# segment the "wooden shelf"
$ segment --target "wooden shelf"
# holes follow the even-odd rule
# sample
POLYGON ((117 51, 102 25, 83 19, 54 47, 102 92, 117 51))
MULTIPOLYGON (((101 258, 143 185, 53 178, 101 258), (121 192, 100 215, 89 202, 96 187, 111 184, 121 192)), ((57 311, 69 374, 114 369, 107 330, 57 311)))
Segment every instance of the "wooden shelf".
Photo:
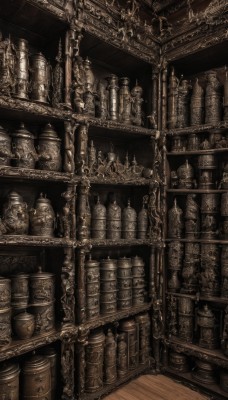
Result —
POLYGON ((40 347, 54 342, 60 339, 60 329, 57 328, 50 331, 37 335, 35 335, 29 339, 20 340, 18 339, 13 339, 11 343, 7 346, 5 347, 1 347, 0 356, 0 361, 3 361, 12 357, 15 357, 36 349, 40 347))
POLYGON ((224 121, 220 121, 219 123, 215 125, 211 125, 205 124, 203 125, 193 126, 182 128, 168 129, 163 131, 164 134, 172 136, 181 135, 189 135, 193 133, 198 134, 209 132, 212 132, 216 130, 220 130, 222 131, 228 128, 228 123, 224 121))
POLYGON ((181 156, 190 155, 195 156, 200 155, 215 154, 219 154, 228 152, 228 148, 213 148, 215 149, 202 150, 188 151, 188 150, 176 152, 167 152, 166 155, 169 156, 181 156))
POLYGON ((166 242, 177 241, 183 242, 183 243, 187 242, 196 243, 220 244, 228 244, 228 238, 227 240, 219 239, 200 239, 182 238, 169 238, 165 239, 166 242))
POLYGON ((115 321, 130 317, 130 316, 134 316, 140 313, 145 312, 151 309, 152 304, 150 301, 149 303, 145 303, 139 306, 135 306, 129 309, 125 310, 118 310, 113 314, 96 317, 94 320, 92 319, 80 325, 84 328, 92 330, 93 329, 106 325, 106 324, 115 322, 115 321))
POLYGON ((227 400, 228 396, 228 393, 221 389, 219 385, 217 384, 205 384, 201 382, 196 381, 192 376, 191 372, 180 372, 175 371, 170 368, 166 368, 164 372, 164 374, 169 376, 174 379, 180 383, 185 384, 190 387, 195 389, 199 388, 206 394, 216 396, 212 398, 215 400, 227 400))
POLYGON ((121 135, 142 136, 148 137, 155 136, 156 132, 155 130, 149 129, 143 127, 131 125, 124 125, 123 123, 119 122, 101 119, 99 118, 91 117, 84 115, 73 113, 72 116, 75 120, 76 122, 80 123, 89 124, 90 127, 94 127, 112 131, 116 131, 117 136, 121 133, 121 135))
MULTIPOLYGON (((0 178, 5 179, 19 179, 37 181, 41 180, 42 181, 64 182, 68 182, 72 180, 71 179, 72 175, 68 173, 51 171, 46 170, 32 169, 24 168, 20 168, 8 166, 0 166, 0 178)), ((74 176, 74 180, 75 182, 80 180, 82 178, 74 176)))
POLYGON ((149 246, 155 246, 161 243, 161 241, 160 240, 156 241, 152 241, 148 239, 143 240, 139 239, 134 239, 130 240, 124 239, 115 240, 105 239, 86 239, 82 241, 76 241, 75 243, 75 247, 81 248, 82 247, 88 246, 95 247, 118 247, 149 246))
POLYGON ((219 297, 213 296, 209 297, 199 294, 201 293, 191 294, 167 292, 167 295, 171 296, 189 298, 197 302, 201 301, 205 301, 210 302, 223 304, 227 305, 228 303, 228 298, 224 297, 219 297))
POLYGON ((23 246, 32 247, 36 246, 43 247, 72 247, 74 242, 70 239, 60 238, 53 238, 37 236, 27 235, 21 236, 23 235, 4 235, 0 236, 0 246, 23 246))
POLYGON ((225 189, 168 189, 166 190, 168 193, 181 194, 179 195, 184 194, 193 193, 197 194, 210 193, 224 193, 228 191, 225 189))
POLYGON ((99 178, 91 176, 87 178, 89 179, 91 184, 106 185, 120 185, 125 186, 123 185, 130 186, 146 186, 150 185, 150 179, 143 178, 141 177, 137 178, 137 177, 129 179, 112 178, 99 178))
POLYGON ((189 356, 193 356, 200 359, 205 360, 210 363, 215 364, 219 366, 224 368, 228 368, 228 357, 225 356, 220 349, 216 349, 214 350, 203 348, 195 344, 189 343, 187 343, 176 338, 172 337, 173 338, 165 339, 166 346, 167 345, 175 351, 181 352, 188 355, 189 356))

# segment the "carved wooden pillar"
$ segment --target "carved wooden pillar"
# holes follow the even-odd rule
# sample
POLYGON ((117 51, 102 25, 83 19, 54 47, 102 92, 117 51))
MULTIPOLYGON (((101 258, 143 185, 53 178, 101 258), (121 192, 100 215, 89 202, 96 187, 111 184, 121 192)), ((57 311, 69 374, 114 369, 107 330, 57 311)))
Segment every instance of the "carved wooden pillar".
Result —
POLYGON ((61 220, 61 225, 62 223, 61 229, 63 236, 67 239, 75 239, 76 237, 76 224, 75 209, 76 189, 76 185, 72 184, 68 184, 67 190, 60 195, 65 199, 65 204, 62 209, 61 220))
POLYGON ((76 353, 76 370, 78 378, 77 387, 77 397, 80 398, 80 396, 84 394, 85 388, 85 369, 86 365, 85 356, 85 347, 88 343, 88 339, 89 331, 82 328, 79 328, 78 335, 78 337, 75 349, 76 353))
POLYGON ((61 396, 61 400, 76 400, 75 391, 75 382, 74 378, 75 372, 74 373, 75 368, 74 364, 75 362, 74 351, 75 343, 77 335, 78 330, 74 325, 70 324, 65 324, 62 330, 61 335, 61 375, 63 386, 62 394, 61 396))
POLYGON ((82 176, 85 176, 88 169, 88 162, 87 158, 88 150, 88 124, 84 123, 79 126, 77 132, 77 141, 76 162, 76 169, 78 174, 82 176))
POLYGON ((75 133, 76 127, 79 125, 75 124, 74 124, 70 121, 65 121, 64 124, 65 131, 64 138, 64 167, 63 165, 64 172, 74 174, 75 170, 75 163, 74 159, 75 149, 75 133))
POLYGON ((167 128, 167 65, 165 61, 164 61, 162 65, 161 74, 161 111, 162 109, 161 116, 161 128, 162 130, 167 128))
POLYGON ((66 32, 65 39, 65 97, 64 99, 66 107, 70 109, 72 108, 71 101, 71 97, 72 77, 72 59, 73 53, 72 40, 72 36, 73 32, 74 31, 70 30, 66 32))
POLYGON ((158 112, 159 108, 159 98, 158 94, 159 84, 159 72, 157 68, 154 68, 152 72, 152 112, 153 117, 154 115, 155 124, 155 128, 159 126, 159 122, 158 124, 159 118, 158 112))
POLYGON ((79 194, 77 203, 77 224, 78 240, 90 239, 90 236, 91 220, 91 216, 89 202, 88 195, 89 197, 89 191, 90 185, 88 180, 83 180, 79 188, 79 194))
POLYGON ((69 323, 74 323, 75 319, 75 267, 74 252, 73 248, 66 248, 64 251, 64 260, 62 269, 61 280, 61 291, 62 293, 61 298, 61 302, 63 314, 63 321, 69 323))
POLYGON ((77 323, 80 324, 84 323, 86 320, 86 297, 85 276, 85 260, 86 254, 88 250, 87 248, 82 248, 80 249, 79 249, 77 254, 76 275, 76 301, 77 299, 76 317, 77 323))
POLYGON ((154 299, 156 294, 155 289, 155 247, 153 246, 151 247, 150 256, 149 273, 149 297, 152 299, 154 299))

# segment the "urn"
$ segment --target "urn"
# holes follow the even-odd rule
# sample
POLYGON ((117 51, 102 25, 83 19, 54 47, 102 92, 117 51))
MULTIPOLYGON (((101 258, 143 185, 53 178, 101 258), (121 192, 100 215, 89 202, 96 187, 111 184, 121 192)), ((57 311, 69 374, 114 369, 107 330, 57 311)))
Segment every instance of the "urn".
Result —
POLYGON ((61 141, 52 125, 49 122, 44 128, 42 132, 39 136, 38 149, 38 157, 39 159, 38 164, 38 168, 42 170, 55 171, 61 171, 62 160, 61 157, 61 141))

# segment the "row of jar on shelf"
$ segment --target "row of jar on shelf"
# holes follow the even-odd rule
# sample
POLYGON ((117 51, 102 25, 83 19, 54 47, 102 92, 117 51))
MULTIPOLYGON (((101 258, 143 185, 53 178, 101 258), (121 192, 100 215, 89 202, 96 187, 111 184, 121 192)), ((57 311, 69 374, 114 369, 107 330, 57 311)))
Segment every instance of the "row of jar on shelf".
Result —
POLYGON ((52 400, 56 400, 57 380, 57 370, 58 356, 56 350, 51 347, 46 347, 39 350, 38 354, 27 356, 21 363, 8 361, 1 364, 0 369, 0 400, 10 399, 15 400, 32 400, 35 398, 52 400))
POLYGON ((206 155, 202 155, 198 156, 197 161, 197 166, 193 167, 189 162, 188 159, 175 170, 171 170, 170 178, 171 182, 170 183, 171 188, 178 189, 190 189, 194 188, 203 189, 228 189, 228 163, 226 162, 222 167, 218 174, 219 167, 218 162, 215 156, 211 154, 206 155))
POLYGON ((36 201, 35 208, 28 209, 28 204, 25 202, 20 194, 14 191, 10 191, 7 197, 7 201, 3 204, 2 215, 0 222, 0 231, 1 235, 27 235, 30 231, 30 234, 34 236, 53 237, 56 223, 56 219, 54 211, 50 201, 46 196, 41 193, 39 197, 36 201))
POLYGON ((196 78, 192 86, 187 79, 178 79, 175 75, 173 67, 169 78, 168 93, 168 128, 171 129, 204 124, 215 125, 222 120, 228 121, 228 76, 226 72, 224 79, 220 82, 217 72, 213 70, 205 72, 206 78, 202 79, 196 78))
MULTIPOLYGON (((123 210, 117 203, 116 195, 112 193, 108 193, 108 203, 107 210, 103 203, 101 204, 99 196, 97 196, 97 201, 90 212, 89 206, 88 204, 86 217, 88 225, 91 229, 91 237, 94 239, 110 239, 114 240, 123 239, 145 239, 147 238, 149 222, 148 219, 148 211, 146 207, 147 196, 144 196, 142 208, 138 214, 132 206, 129 198, 127 206, 123 210)), ((90 229, 89 229, 87 233, 90 238, 90 229)))
POLYGON ((184 244, 177 241, 169 242, 168 257, 168 280, 167 282, 168 290, 173 293, 178 292, 189 294, 194 294, 199 293, 203 296, 208 297, 212 297, 221 295, 221 297, 228 297, 228 245, 222 245, 221 254, 220 253, 220 247, 214 243, 200 243, 202 244, 188 242, 184 244))
POLYGON ((207 304, 196 306, 194 300, 188 297, 179 297, 171 295, 169 297, 167 306, 168 310, 169 335, 174 336, 185 342, 192 343, 197 343, 201 347, 207 349, 217 349, 221 348, 224 354, 228 357, 228 306, 224 311, 212 307, 207 304))
POLYGON ((200 237, 202 238, 211 239, 215 238, 219 235, 223 238, 228 238, 228 192, 226 192, 221 194, 221 201, 219 201, 220 195, 213 193, 204 193, 200 195, 201 201, 201 205, 199 206, 196 200, 196 194, 188 194, 186 200, 184 207, 184 211, 178 206, 176 198, 174 200, 173 205, 168 211, 168 237, 174 239, 186 238, 193 239, 200 237))
POLYGON ((169 368, 176 373, 187 373, 191 372, 191 377, 196 381, 204 385, 209 385, 208 388, 210 388, 210 385, 213 385, 213 389, 215 384, 219 384, 221 389, 228 393, 228 370, 217 366, 206 361, 201 359, 195 358, 190 358, 182 353, 178 353, 170 350, 169 357, 169 368))
POLYGON ((2 127, 0 127, 0 166, 7 166, 11 165, 16 167, 33 169, 36 165, 37 169, 53 171, 61 171, 62 167, 61 146, 61 139, 59 138, 57 133, 51 124, 47 124, 43 129, 39 136, 37 150, 35 147, 35 138, 33 134, 26 129, 23 123, 21 123, 20 128, 10 134, 2 127))
POLYGON ((117 379, 121 379, 129 373, 141 366, 149 364, 150 352, 150 318, 148 313, 140 314, 134 318, 120 321, 118 326, 118 330, 114 332, 112 328, 93 331, 89 336, 85 349, 85 365, 80 366, 85 372, 85 392, 95 392, 100 390, 105 385, 113 384, 117 379))
POLYGON ((79 56, 73 57, 72 76, 72 84, 65 91, 64 82, 64 78, 65 70, 64 65, 65 61, 63 56, 61 40, 59 42, 58 51, 52 66, 41 52, 32 52, 29 48, 28 41, 22 38, 18 38, 14 43, 10 37, 4 39, 1 34, 0 42, 1 50, 0 61, 0 70, 2 78, 0 85, 0 91, 3 95, 12 96, 24 100, 30 100, 44 104, 50 104, 55 107, 73 106, 76 112, 111 120, 139 126, 143 125, 143 117, 142 106, 143 100, 142 95, 143 91, 141 86, 136 82, 135 86, 130 90, 129 86, 130 80, 126 77, 119 78, 113 74, 109 75, 105 80, 100 80, 96 78, 93 72, 90 61, 79 56))
POLYGON ((55 303, 54 293, 55 289, 54 284, 54 274, 42 271, 41 267, 39 267, 37 272, 29 274, 19 273, 14 275, 9 278, 1 277, 0 280, 0 289, 1 293, 0 304, 0 320, 2 328, 0 335, 0 346, 4 346, 9 345, 12 339, 12 334, 16 335, 20 339, 28 339, 34 334, 39 334, 43 332, 46 332, 54 328, 55 320, 54 301, 55 303))
POLYGON ((145 276, 145 264, 142 258, 136 256, 132 258, 122 257, 117 260, 108 258, 99 261, 89 258, 85 264, 86 288, 86 309, 87 319, 92 319, 97 317, 100 315, 107 315, 115 313, 117 310, 127 310, 133 306, 138 306, 144 304, 147 299, 146 283, 145 276))
POLYGON ((228 148, 228 131, 222 132, 219 130, 213 130, 209 131, 207 135, 204 135, 196 133, 192 133, 185 136, 179 135, 175 135, 171 138, 170 151, 175 152, 195 151, 204 150, 219 149, 228 148))

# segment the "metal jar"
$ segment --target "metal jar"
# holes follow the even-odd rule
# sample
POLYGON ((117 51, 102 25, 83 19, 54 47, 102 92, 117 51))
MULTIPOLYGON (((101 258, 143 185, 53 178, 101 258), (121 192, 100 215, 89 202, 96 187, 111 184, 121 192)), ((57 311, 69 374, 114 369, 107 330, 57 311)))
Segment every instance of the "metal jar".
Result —
POLYGON ((133 369, 137 368, 139 360, 139 346, 138 327, 138 323, 137 326, 134 320, 135 319, 132 319, 128 320, 120 321, 119 328, 120 332, 125 334, 126 342, 127 342, 128 356, 128 369, 133 369))
POLYGON ((139 326, 139 362, 140 364, 144 364, 148 362, 149 361, 150 353, 150 326, 151 326, 149 314, 147 313, 136 316, 136 319, 135 319, 139 326))
POLYGON ((105 239, 106 237, 106 207, 100 203, 100 200, 98 196, 97 201, 95 205, 92 210, 91 221, 91 228, 92 238, 97 239, 105 239))
POLYGON ((9 307, 5 308, 0 309, 0 348, 9 345, 11 342, 11 308, 9 307))
POLYGON ((55 171, 61 171, 62 162, 61 153, 61 141, 52 125, 49 122, 44 128, 42 132, 39 136, 38 149, 38 168, 42 170, 55 171))
POLYGON ((194 170, 193 168, 189 163, 187 159, 186 162, 180 166, 177 170, 178 182, 178 188, 191 189, 193 186, 194 170))
POLYGON ((3 363, 0 368, 0 400, 4 400, 8 399, 13 400, 19 400, 19 376, 20 372, 19 365, 16 363, 7 362, 9 363, 3 363))
POLYGON ((132 277, 132 263, 130 258, 122 257, 124 258, 119 258, 117 262, 117 275, 118 279, 121 278, 125 278, 132 277))
POLYGON ((46 347, 40 351, 40 355, 41 354, 47 358, 49 360, 51 369, 51 400, 55 400, 56 398, 57 379, 57 353, 54 348, 50 347, 46 347))
POLYGON ((51 370, 50 361, 46 357, 35 355, 26 360, 23 366, 22 371, 22 392, 23 400, 34 400, 34 398, 37 400, 51 400, 51 370))
POLYGON ((49 302, 53 302, 54 298, 55 286, 55 282, 54 277, 56 276, 52 273, 46 272, 42 272, 42 267, 38 267, 38 272, 30 274, 29 278, 30 280, 30 303, 33 304, 41 304, 49 302))
POLYGON ((120 239, 121 237, 121 209, 118 205, 115 199, 108 205, 107 210, 107 239, 116 240, 120 239))
POLYGON ((50 78, 50 71, 48 63, 42 53, 38 53, 32 56, 32 67, 31 72, 32 70, 31 83, 31 99, 36 102, 44 103, 48 103, 49 94, 50 78))
POLYGON ((85 349, 85 359, 86 363, 85 370, 85 392, 95 392, 103 387, 103 382, 104 360, 104 352, 105 336, 102 331, 98 331, 93 333, 89 335, 88 340, 88 344, 85 349))
POLYGON ((199 85, 198 78, 196 78, 196 80, 193 86, 191 98, 190 109, 190 123, 192 126, 199 125, 203 124, 204 120, 204 92, 203 88, 199 85))
POLYGON ((124 208, 122 215, 122 238, 125 239, 135 239, 136 237, 137 219, 137 215, 135 209, 131 207, 130 199, 129 201, 128 199, 128 204, 126 208, 124 208))
POLYGON ((148 226, 148 212, 145 206, 145 205, 144 201, 143 204, 142 208, 139 212, 137 218, 137 233, 138 239, 142 239, 142 240, 147 238, 148 226))
POLYGON ((19 339, 27 339, 31 338, 34 332, 35 326, 35 322, 34 315, 33 315, 26 312, 18 314, 13 318, 13 329, 16 335, 19 339))
POLYGON ((11 152, 11 139, 9 135, 6 131, 1 125, 0 128, 0 166, 9 166, 13 155, 11 152))
POLYGON ((177 371, 178 372, 187 372, 189 371, 188 360, 187 356, 183 354, 178 353, 171 351, 169 357, 169 367, 173 370, 177 371))
POLYGON ((11 283, 10 279, 4 278, 5 277, 0 277, 0 309, 5 308, 10 306, 11 300, 11 283))
POLYGON ((38 159, 34 144, 34 135, 26 129, 24 124, 21 122, 20 128, 11 134, 12 140, 12 151, 14 155, 13 162, 14 167, 26 168, 30 168, 34 170, 37 159, 38 159))
POLYGON ((35 209, 30 209, 30 214, 31 234, 35 236, 52 237, 54 236, 55 218, 54 210, 53 209, 51 203, 49 199, 45 197, 44 198, 42 193, 41 192, 40 196, 36 202, 35 209))
POLYGON ((118 119, 118 89, 119 91, 118 82, 118 77, 115 75, 113 74, 106 78, 106 79, 108 82, 108 88, 107 86, 108 92, 108 99, 109 109, 108 111, 109 119, 113 121, 117 121, 118 119))
POLYGON ((136 277, 144 277, 145 275, 145 264, 142 258, 137 256, 136 256, 132 258, 132 272, 133 278, 136 277))
POLYGON ((31 305, 30 309, 35 318, 35 327, 34 334, 38 334, 52 330, 55 326, 55 316, 54 301, 49 303, 35 304, 31 305))
POLYGON ((29 81, 29 67, 28 48, 28 44, 27 40, 20 38, 18 39, 17 50, 17 61, 16 80, 15 97, 19 98, 20 99, 28 99, 29 81))
POLYGON ((29 216, 27 203, 24 202, 22 196, 13 191, 8 194, 8 198, 7 202, 3 206, 3 214, 2 221, 4 226, 6 230, 6 234, 13 235, 23 235, 28 234, 29 224, 29 216))
POLYGON ((100 262, 100 275, 101 281, 111 281, 116 280, 117 276, 117 261, 113 259, 110 259, 110 257, 105 258, 107 259, 102 259, 100 262))
POLYGON ((17 303, 17 301, 23 301, 23 300, 28 302, 29 294, 29 274, 19 273, 14 275, 10 276, 11 280, 11 299, 13 303, 17 303))

